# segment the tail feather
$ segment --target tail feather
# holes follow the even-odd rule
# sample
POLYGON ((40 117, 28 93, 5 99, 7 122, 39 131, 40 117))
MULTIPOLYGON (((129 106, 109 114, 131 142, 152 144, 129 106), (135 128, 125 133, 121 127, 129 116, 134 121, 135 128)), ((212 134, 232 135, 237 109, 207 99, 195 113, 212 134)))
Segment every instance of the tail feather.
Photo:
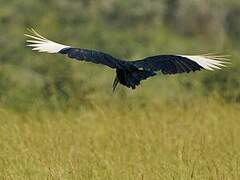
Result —
POLYGON ((137 88, 135 87, 141 84, 140 83, 141 81, 153 76, 157 74, 156 73, 152 71, 142 70, 138 70, 134 71, 128 74, 128 77, 127 75, 126 80, 132 89, 133 89, 137 88))

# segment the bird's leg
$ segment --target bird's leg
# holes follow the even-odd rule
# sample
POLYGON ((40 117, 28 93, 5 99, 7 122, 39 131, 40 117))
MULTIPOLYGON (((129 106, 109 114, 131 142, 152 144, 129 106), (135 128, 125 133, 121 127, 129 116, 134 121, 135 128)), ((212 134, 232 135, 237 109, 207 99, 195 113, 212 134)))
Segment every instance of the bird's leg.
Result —
POLYGON ((114 93, 117 86, 119 82, 118 77, 116 76, 114 81, 113 84, 113 93, 114 93))

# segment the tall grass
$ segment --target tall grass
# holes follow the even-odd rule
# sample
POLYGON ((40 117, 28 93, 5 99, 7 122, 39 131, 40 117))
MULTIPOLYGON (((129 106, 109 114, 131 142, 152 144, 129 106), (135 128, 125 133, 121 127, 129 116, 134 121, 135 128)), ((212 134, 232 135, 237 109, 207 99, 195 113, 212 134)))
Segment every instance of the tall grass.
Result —
POLYGON ((183 179, 212 179, 216 180, 225 179, 240 179, 240 168, 239 164, 240 158, 240 125, 239 121, 240 111, 240 104, 228 104, 217 98, 201 98, 193 100, 164 102, 160 102, 156 99, 151 100, 146 104, 134 104, 132 100, 123 102, 115 99, 108 103, 104 102, 93 103, 87 108, 79 110, 71 110, 64 112, 51 112, 40 110, 33 111, 26 113, 18 113, 5 109, 0 110, 0 179, 104 179, 120 179, 183 179))
POLYGON ((0 45, 1 49, 0 56, 0 179, 82 179, 145 180, 164 179, 187 180, 185 179, 221 180, 240 179, 240 140, 240 125, 239 121, 240 111, 240 77, 239 49, 240 31, 239 18, 240 7, 239 0, 186 1, 174 0, 159 1, 151 0, 106 0, 102 1, 90 0, 81 0, 75 1, 63 0, 53 1, 18 0, 6 1, 1 0, 0 17, 0 45), (48 38, 77 47, 97 49, 102 50, 122 59, 137 59, 156 54, 196 54, 215 52, 232 55, 230 68, 223 71, 195 73, 176 76, 157 76, 143 83, 137 90, 133 91, 119 86, 115 95, 112 97, 111 84, 115 73, 109 69, 91 64, 81 63, 56 55, 38 54, 25 47, 25 39, 23 35, 28 27, 33 27, 48 38))

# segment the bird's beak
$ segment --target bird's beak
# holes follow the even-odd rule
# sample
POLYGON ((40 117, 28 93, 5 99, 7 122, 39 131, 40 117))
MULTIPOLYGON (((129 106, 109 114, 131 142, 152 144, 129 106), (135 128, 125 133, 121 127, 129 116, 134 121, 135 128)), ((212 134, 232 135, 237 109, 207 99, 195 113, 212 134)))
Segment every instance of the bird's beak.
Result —
POLYGON ((113 83, 113 93, 114 93, 117 86, 119 82, 118 78, 117 77, 116 75, 114 82, 113 83))

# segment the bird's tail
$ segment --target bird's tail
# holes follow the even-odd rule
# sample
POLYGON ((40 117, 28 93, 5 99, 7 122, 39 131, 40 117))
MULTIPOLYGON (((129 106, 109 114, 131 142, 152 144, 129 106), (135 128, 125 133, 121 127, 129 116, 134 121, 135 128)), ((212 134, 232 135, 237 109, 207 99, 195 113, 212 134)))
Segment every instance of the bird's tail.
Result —
POLYGON ((114 92, 118 84, 119 83, 129 88, 135 89, 140 83, 141 81, 146 79, 152 76, 156 75, 156 73, 152 71, 140 69, 117 69, 116 74, 115 81, 114 79, 113 86, 113 92, 114 92))
POLYGON ((136 70, 128 74, 128 76, 126 78, 132 88, 133 89, 137 88, 135 87, 139 85, 141 81, 153 76, 157 74, 156 73, 152 71, 144 70, 138 70, 140 69, 136 70))

